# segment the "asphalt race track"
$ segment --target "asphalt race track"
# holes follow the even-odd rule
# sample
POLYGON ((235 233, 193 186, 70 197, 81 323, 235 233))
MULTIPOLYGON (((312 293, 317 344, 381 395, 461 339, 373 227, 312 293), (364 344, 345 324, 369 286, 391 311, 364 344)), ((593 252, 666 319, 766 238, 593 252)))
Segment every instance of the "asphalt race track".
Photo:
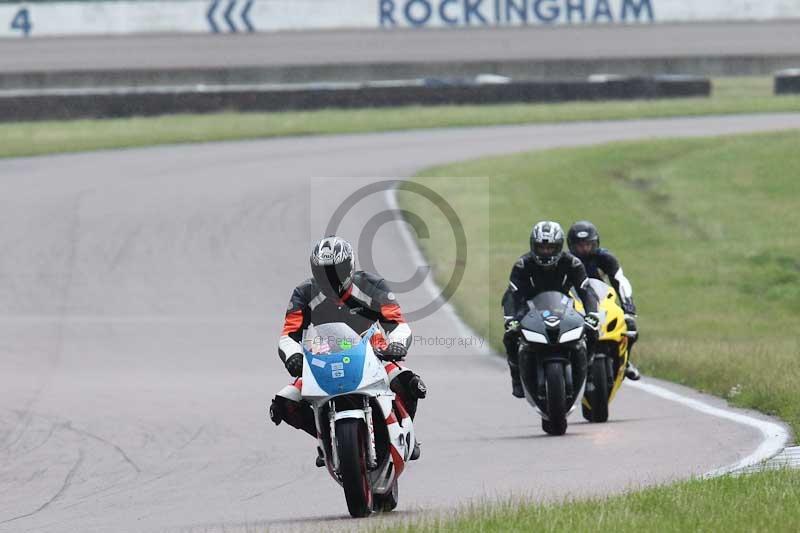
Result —
POLYGON ((784 21, 765 23, 714 23, 613 26, 557 27, 451 30, 424 30, 295 32, 225 35, 140 35, 136 36, 15 39, 0 39, 0 72, 83 70, 175 69, 326 64, 337 63, 365 64, 369 63, 486 61, 631 58, 688 58, 702 56, 746 57, 763 56, 796 56, 800 45, 800 21, 784 21))
MULTIPOLYGON (((491 154, 661 136, 702 136, 800 127, 799 114, 504 127, 304 138, 163 147, 0 161, 0 214, 0 532, 138 532, 301 527, 351 527, 340 488, 314 462, 314 442, 304 433, 266 423, 266 404, 288 378, 276 356, 276 343, 290 289, 307 275, 309 244, 320 236, 330 214, 352 190, 381 178, 407 176, 424 166, 491 154)), ((511 397, 504 363, 475 349, 429 347, 412 350, 408 364, 425 376, 431 395, 420 407, 418 429, 425 455, 401 478, 399 516, 482 498, 520 494, 542 499, 601 493, 700 474, 737 461, 760 445, 759 432, 629 388, 623 389, 608 424, 590 427, 573 414, 569 433, 561 438, 544 437, 532 408, 511 397)), ((374 254, 382 275, 403 280, 416 268, 396 222, 382 227, 374 254)), ((416 335, 456 337, 464 333, 450 313, 440 312, 411 324, 416 335)), ((341 226, 344 236, 358 235, 371 210, 353 210, 341 226)), ((431 298, 423 287, 398 297, 407 309, 421 308, 431 298)), ((371 200, 371 209, 386 209, 384 195, 371 200)))

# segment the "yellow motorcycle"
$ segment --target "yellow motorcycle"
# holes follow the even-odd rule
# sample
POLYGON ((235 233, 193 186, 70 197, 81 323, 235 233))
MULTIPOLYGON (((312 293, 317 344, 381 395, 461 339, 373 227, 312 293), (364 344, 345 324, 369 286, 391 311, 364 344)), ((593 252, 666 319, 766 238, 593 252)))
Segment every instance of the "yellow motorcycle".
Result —
POLYGON ((599 336, 587 373, 587 382, 582 402, 582 414, 587 421, 600 423, 608 421, 609 407, 624 379, 629 355, 629 335, 623 311, 619 303, 618 295, 612 287, 600 280, 590 278, 590 289, 597 295, 600 318, 599 336))

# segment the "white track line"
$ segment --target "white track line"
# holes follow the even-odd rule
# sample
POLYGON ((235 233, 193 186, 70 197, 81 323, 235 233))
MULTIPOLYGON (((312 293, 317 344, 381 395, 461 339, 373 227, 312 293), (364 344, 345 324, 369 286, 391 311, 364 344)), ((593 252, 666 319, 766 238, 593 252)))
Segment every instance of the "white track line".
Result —
MULTIPOLYGON (((426 265, 427 261, 424 256, 416 240, 409 230, 405 222, 398 216, 398 227, 401 235, 410 253, 412 261, 417 265, 426 265)), ((459 335, 465 338, 480 336, 467 325, 455 311, 450 302, 445 302, 440 310, 449 315, 459 331, 459 335)), ((433 280, 433 276, 429 275, 425 277, 423 284, 432 299, 438 299, 442 292, 433 280)), ((390 209, 394 211, 399 211, 399 206, 397 202, 396 189, 385 190, 385 199, 390 209)), ((488 343, 485 342, 480 346, 475 347, 481 355, 488 355, 495 356, 494 352, 488 347, 488 343)))
POLYGON ((751 416, 741 412, 714 406, 699 400, 687 397, 652 383, 627 381, 627 386, 638 389, 661 398, 681 404, 692 409, 703 413, 757 429, 762 433, 763 441, 756 450, 736 463, 708 472, 704 477, 715 477, 736 471, 756 465, 773 457, 782 451, 789 442, 790 434, 788 430, 780 424, 751 416))
MULTIPOLYGON (((789 431, 781 424, 748 415, 742 412, 713 406, 702 401, 682 395, 652 383, 627 381, 626 385, 666 400, 675 402, 708 415, 724 419, 759 430, 764 439, 757 449, 736 463, 706 473, 704 477, 716 477, 758 465, 782 452, 791 439, 789 431)), ((401 222, 397 225, 413 261, 419 265, 426 264, 426 260, 413 236, 405 223, 401 222)), ((448 301, 442 306, 441 311, 447 313, 456 325, 461 335, 468 337, 478 335, 461 318, 448 301)), ((433 299, 442 294, 430 275, 425 277, 424 286, 433 299)), ((390 209, 399 210, 395 189, 385 191, 385 199, 390 209)), ((490 355, 495 359, 502 362, 488 346, 485 342, 480 349, 481 354, 490 355)))

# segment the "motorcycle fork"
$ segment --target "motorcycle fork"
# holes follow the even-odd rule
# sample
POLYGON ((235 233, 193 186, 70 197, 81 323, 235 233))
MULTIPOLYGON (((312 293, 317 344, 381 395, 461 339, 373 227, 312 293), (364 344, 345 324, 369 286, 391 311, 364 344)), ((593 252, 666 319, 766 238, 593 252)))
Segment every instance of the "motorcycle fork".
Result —
MULTIPOLYGON (((365 414, 367 431, 368 433, 367 458, 368 468, 372 469, 377 468, 377 456, 373 421, 372 416, 372 409, 370 405, 368 397, 364 397, 364 404, 363 409, 365 414)), ((331 447, 334 471, 339 472, 339 465, 338 448, 335 437, 335 420, 336 410, 334 401, 329 401, 329 418, 331 439, 332 445, 331 447)))
POLYGON ((364 409, 368 434, 367 460, 369 469, 373 469, 377 468, 377 456, 373 421, 372 414, 372 409, 370 405, 369 397, 364 396, 364 409))
POLYGON ((568 362, 564 367, 565 371, 565 384, 566 394, 568 398, 573 397, 574 395, 574 389, 572 369, 572 364, 568 362))
POLYGON ((335 423, 335 418, 336 412, 335 403, 332 399, 329 403, 329 422, 330 430, 331 452, 333 466, 333 470, 339 475, 339 469, 338 444, 336 440, 335 423))
POLYGON ((537 360, 536 371, 537 369, 537 388, 536 395, 543 399, 545 392, 545 384, 544 365, 541 360, 537 360))

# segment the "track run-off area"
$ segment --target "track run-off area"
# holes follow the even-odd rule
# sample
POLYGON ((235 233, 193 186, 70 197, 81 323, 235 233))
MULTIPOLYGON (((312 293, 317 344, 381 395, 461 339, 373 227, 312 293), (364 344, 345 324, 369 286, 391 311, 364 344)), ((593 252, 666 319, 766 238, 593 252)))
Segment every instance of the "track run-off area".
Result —
MULTIPOLYGON (((351 527, 341 490, 315 462, 315 443, 306 434, 267 422, 267 403, 289 378, 276 356, 276 345, 290 291, 307 275, 310 244, 321 236, 331 215, 352 192, 370 182, 410 176, 427 166, 488 155, 647 138, 705 136, 800 128, 800 114, 725 117, 431 130, 380 134, 295 138, 177 146, 0 160, 0 213, 0 411, 0 531, 230 531, 238 528, 351 527)), ((417 427, 424 454, 401 478, 398 517, 478 500, 514 495, 544 500, 600 494, 700 475, 769 456, 788 438, 778 425, 727 407, 720 401, 646 378, 643 386, 623 386, 607 425, 588 425, 574 414, 566 437, 546 437, 531 406, 512 398, 505 362, 477 344, 414 346, 406 363, 424 377, 431 393, 420 405, 417 427)), ((372 254, 381 273, 390 279, 408 279, 422 261, 402 221, 381 227, 372 254)), ((448 307, 410 324, 416 336, 459 338, 471 335, 448 307)), ((390 196, 379 194, 346 215, 338 233, 355 241, 372 214, 391 208, 390 196)), ((397 296, 404 308, 419 309, 431 300, 429 283, 397 296)))

